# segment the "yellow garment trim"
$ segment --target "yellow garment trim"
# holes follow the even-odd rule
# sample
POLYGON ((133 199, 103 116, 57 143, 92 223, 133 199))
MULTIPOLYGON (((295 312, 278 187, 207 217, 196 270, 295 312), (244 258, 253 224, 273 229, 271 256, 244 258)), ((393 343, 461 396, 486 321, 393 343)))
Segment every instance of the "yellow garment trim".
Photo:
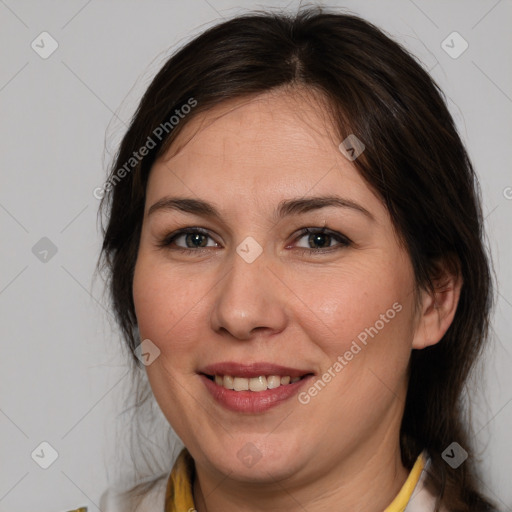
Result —
POLYGON ((193 492, 192 485, 195 475, 195 467, 193 459, 185 447, 180 453, 174 465, 169 478, 166 490, 165 501, 165 512, 191 512, 195 511, 195 507, 193 499, 193 492))
MULTIPOLYGON (((191 512, 195 511, 193 496, 192 482, 194 481, 195 473, 194 461, 185 447, 180 453, 171 472, 166 489, 165 504, 165 512, 191 512)), ((403 512, 418 481, 425 464, 426 463, 421 453, 417 459, 407 479, 398 494, 384 512, 403 512)))
POLYGON ((417 459, 407 479, 398 494, 391 503, 383 512, 403 512, 405 509, 418 482, 421 473, 425 465, 425 461, 422 454, 420 454, 417 459))

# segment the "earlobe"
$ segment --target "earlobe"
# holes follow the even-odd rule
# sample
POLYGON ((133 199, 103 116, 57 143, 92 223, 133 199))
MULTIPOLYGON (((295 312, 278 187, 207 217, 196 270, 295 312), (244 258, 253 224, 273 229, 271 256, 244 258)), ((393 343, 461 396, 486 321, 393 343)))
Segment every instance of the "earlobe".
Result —
POLYGON ((441 340, 451 324, 455 315, 459 300, 462 286, 462 277, 458 271, 449 272, 447 268, 443 268, 440 276, 433 281, 434 291, 426 290, 422 290, 421 295, 421 305, 412 344, 412 348, 419 349, 434 345, 441 340))

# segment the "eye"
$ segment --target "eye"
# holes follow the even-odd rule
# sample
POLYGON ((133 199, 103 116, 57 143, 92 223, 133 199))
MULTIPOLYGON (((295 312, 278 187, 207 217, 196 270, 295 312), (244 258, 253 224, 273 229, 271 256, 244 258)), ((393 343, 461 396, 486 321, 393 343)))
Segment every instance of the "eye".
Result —
POLYGON ((299 246, 303 253, 315 253, 331 252, 350 245, 351 241, 345 236, 338 232, 322 227, 324 228, 304 228, 300 230, 299 235, 296 240, 304 238, 306 239, 306 246, 299 246), (334 246, 330 245, 333 240, 338 241, 338 245, 334 246), (303 247, 307 247, 307 249, 302 249, 303 247))
MULTIPOLYGON (((160 246, 187 253, 198 252, 202 252, 200 249, 212 247, 212 245, 208 245, 207 239, 209 238, 213 241, 207 230, 197 227, 193 227, 179 230, 167 236, 157 244, 160 246), (181 245, 176 245, 176 241, 182 239, 185 246, 181 245)), ((213 242, 213 247, 218 246, 217 242, 213 242)))
MULTIPOLYGON (((204 249, 208 249, 214 247, 219 247, 219 244, 213 240, 208 231, 199 227, 192 227, 179 230, 168 235, 159 242, 157 246, 186 253, 202 253, 204 249), (212 240, 213 244, 208 245, 208 239, 212 240), (178 245, 178 241, 185 245, 178 245)), ((306 239, 306 246, 294 246, 304 254, 314 254, 330 252, 349 246, 351 242, 347 237, 338 232, 337 232, 324 227, 320 228, 302 228, 295 240, 306 239), (330 245, 334 241, 338 241, 337 245, 330 245)))

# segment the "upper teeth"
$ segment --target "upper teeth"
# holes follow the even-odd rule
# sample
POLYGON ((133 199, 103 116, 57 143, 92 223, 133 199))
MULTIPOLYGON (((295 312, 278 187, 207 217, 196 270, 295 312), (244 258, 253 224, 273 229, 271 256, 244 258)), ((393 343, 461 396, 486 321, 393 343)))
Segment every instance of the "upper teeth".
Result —
POLYGON ((218 375, 215 375, 215 383, 227 389, 238 391, 263 391, 267 389, 273 389, 278 387, 281 385, 285 385, 296 382, 301 379, 300 377, 280 376, 275 375, 265 376, 260 376, 252 378, 235 377, 227 375, 222 376, 218 375))

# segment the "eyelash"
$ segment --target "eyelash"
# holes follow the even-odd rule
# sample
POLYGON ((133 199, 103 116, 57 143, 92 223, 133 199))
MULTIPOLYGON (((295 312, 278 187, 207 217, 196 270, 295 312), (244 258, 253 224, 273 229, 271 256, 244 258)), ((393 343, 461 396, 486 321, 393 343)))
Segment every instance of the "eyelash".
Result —
MULTIPOLYGON (((349 246, 352 244, 350 239, 338 232, 323 227, 321 228, 302 228, 295 239, 298 240, 308 234, 326 234, 340 242, 338 246, 326 248, 327 249, 300 248, 296 249, 303 255, 322 254, 333 252, 349 246)), ((187 254, 200 254, 209 248, 199 248, 195 249, 180 247, 179 246, 171 248, 171 244, 179 237, 183 235, 194 234, 201 234, 212 238, 207 230, 199 227, 190 227, 181 229, 163 238, 158 244, 159 247, 187 254)))

